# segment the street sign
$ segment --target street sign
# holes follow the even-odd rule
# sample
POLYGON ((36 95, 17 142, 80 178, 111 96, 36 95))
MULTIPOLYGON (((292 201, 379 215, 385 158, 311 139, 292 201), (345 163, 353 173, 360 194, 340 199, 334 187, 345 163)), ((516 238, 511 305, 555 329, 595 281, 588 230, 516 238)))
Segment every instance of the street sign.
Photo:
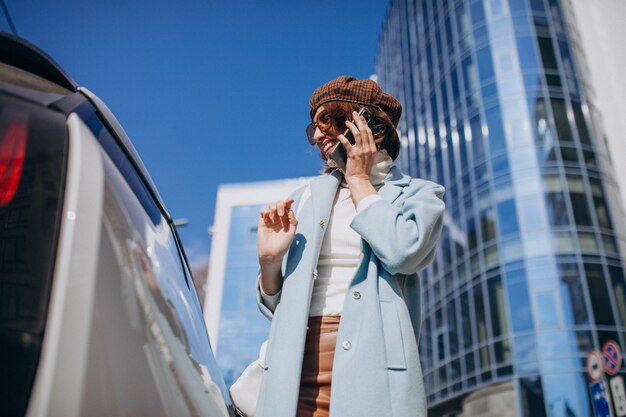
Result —
POLYGON ((590 385, 591 395, 595 412, 595 417, 613 417, 612 414, 610 404, 610 400, 605 384, 603 380, 591 383, 590 385))
POLYGON ((622 417, 626 416, 626 393, 622 376, 618 375, 610 379, 609 383, 611 390, 611 395, 613 402, 614 408, 618 417, 622 417))
POLYGON ((604 369, 608 374, 612 375, 616 375, 619 371, 621 367, 622 359, 622 355, 619 347, 616 342, 612 341, 607 341, 604 345, 602 350, 603 364, 604 369))
POLYGON ((597 350, 593 349, 588 352, 586 365, 588 374, 591 380, 595 382, 599 381, 602 376, 602 354, 597 350))

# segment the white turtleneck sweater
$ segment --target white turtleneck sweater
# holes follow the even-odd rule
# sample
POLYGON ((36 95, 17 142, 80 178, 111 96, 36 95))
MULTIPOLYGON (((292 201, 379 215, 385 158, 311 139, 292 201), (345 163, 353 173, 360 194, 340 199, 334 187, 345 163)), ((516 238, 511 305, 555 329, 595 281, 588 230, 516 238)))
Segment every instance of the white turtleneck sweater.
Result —
MULTIPOLYGON (((346 292, 354 276, 362 253, 361 238, 350 226, 356 214, 381 198, 378 194, 369 196, 361 200, 356 208, 353 203, 350 190, 344 179, 339 187, 334 200, 329 222, 326 229, 319 256, 317 267, 317 277, 314 281, 309 316, 340 316, 342 311, 346 292)), ((370 181, 377 190, 388 175, 392 165, 392 160, 384 149, 376 154, 370 177, 370 181)), ((274 309, 281 293, 269 296, 261 291, 262 298, 267 306, 274 309)))

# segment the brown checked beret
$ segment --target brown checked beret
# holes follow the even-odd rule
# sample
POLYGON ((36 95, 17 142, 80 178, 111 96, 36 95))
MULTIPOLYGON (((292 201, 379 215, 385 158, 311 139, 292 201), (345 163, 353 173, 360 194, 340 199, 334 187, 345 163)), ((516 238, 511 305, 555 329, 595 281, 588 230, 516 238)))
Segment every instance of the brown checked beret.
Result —
POLYGON ((339 76, 315 90, 310 100, 310 114, 312 119, 318 107, 329 102, 338 101, 355 103, 379 108, 389 116, 394 126, 397 127, 402 111, 402 107, 399 101, 390 95, 382 91, 376 82, 368 79, 360 80, 350 76, 339 76))

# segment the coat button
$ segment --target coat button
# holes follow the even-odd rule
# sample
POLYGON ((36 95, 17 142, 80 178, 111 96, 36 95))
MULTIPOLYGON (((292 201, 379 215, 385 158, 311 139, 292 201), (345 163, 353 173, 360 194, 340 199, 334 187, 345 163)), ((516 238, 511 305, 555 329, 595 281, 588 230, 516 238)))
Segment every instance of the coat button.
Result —
POLYGON ((325 226, 325 223, 323 219, 319 221, 320 226, 323 230, 325 226))
POLYGON ((361 298, 361 293, 358 291, 354 291, 352 294, 352 298, 356 300, 362 299, 361 298))
POLYGON ((351 343, 347 340, 346 340, 342 342, 342 348, 345 350, 350 350, 351 348, 351 343))

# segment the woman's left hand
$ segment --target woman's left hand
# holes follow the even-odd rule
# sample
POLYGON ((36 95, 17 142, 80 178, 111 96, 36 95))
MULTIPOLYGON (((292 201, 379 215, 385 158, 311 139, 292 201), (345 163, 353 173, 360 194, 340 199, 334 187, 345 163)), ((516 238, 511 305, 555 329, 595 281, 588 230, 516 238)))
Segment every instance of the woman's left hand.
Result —
POLYGON ((372 132, 363 116, 359 116, 357 112, 353 110, 352 114, 354 122, 347 120, 346 125, 350 130, 354 138, 355 143, 351 144, 343 134, 339 135, 338 138, 346 150, 347 156, 345 178, 347 183, 365 181, 369 183, 370 174, 377 149, 372 132))
POLYGON ((338 138, 346 150, 347 155, 345 179, 350 189, 352 200, 356 208, 362 199, 370 195, 376 194, 376 191, 370 181, 370 175, 377 150, 376 145, 374 141, 373 134, 364 117, 360 116, 355 110, 353 113, 354 122, 346 121, 346 125, 352 132, 355 142, 353 146, 344 135, 339 135, 338 138))

